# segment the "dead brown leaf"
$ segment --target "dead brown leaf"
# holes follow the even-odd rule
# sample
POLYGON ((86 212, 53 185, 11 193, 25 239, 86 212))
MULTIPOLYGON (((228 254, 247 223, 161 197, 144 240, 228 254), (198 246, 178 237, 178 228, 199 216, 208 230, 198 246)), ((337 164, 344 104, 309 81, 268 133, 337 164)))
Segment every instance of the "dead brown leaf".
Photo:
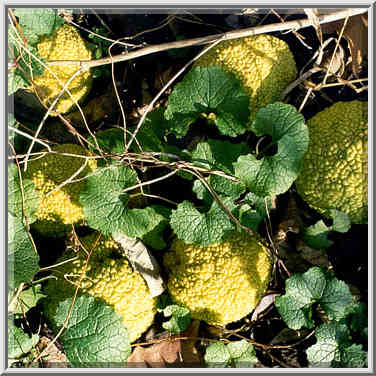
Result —
MULTIPOLYGON (((348 42, 352 58, 352 71, 357 78, 359 73, 360 72, 363 60, 368 54, 368 14, 362 14, 355 16, 349 18, 344 31, 343 36, 348 42)), ((325 34, 335 33, 340 34, 344 24, 344 20, 337 21, 321 25, 322 31, 325 34)))
MULTIPOLYGON (((52 344, 47 351, 45 356, 42 357, 41 360, 44 368, 67 368, 68 366, 67 359, 64 353, 59 350, 55 344, 52 344)), ((47 337, 43 336, 38 344, 39 351, 43 351, 50 343, 52 340, 47 337)))
POLYGON ((194 320, 189 328, 185 331, 176 335, 165 337, 164 342, 156 343, 146 348, 139 346, 136 347, 128 359, 128 368, 157 368, 180 367, 199 367, 203 365, 203 361, 195 346, 197 336, 200 322, 198 320, 194 320), (188 337, 193 339, 178 339, 188 337))
POLYGON ((161 295, 165 289, 163 280, 160 274, 160 269, 158 263, 152 254, 142 241, 136 238, 130 238, 123 234, 120 233, 113 236, 114 240, 120 244, 128 259, 136 270, 140 273, 145 280, 149 288, 151 295, 154 297, 161 295))

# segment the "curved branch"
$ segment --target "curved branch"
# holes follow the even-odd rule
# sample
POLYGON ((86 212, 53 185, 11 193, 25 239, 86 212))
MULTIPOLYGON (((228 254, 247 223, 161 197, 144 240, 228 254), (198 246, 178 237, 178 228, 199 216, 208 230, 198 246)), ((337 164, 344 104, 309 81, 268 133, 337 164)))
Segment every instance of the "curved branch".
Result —
MULTIPOLYGON (((264 25, 232 31, 224 33, 190 39, 181 41, 177 41, 153 45, 123 54, 94 60, 76 61, 50 61, 47 65, 69 65, 76 64, 86 71, 91 68, 129 60, 159 52, 165 51, 171 49, 175 49, 208 44, 220 40, 228 40, 271 32, 291 30, 295 31, 306 27, 313 26, 311 20, 304 18, 287 22, 264 25)), ((325 14, 318 16, 320 24, 328 23, 367 12, 369 8, 347 8, 339 11, 325 14)))

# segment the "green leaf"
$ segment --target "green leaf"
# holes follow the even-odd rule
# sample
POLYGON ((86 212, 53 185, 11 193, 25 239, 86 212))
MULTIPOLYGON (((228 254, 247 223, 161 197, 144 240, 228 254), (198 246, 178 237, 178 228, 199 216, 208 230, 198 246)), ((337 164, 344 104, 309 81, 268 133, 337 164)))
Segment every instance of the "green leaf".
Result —
POLYGON ((122 233, 130 237, 140 237, 140 238, 155 228, 160 222, 164 220, 164 217, 151 207, 140 209, 127 209, 127 203, 130 195, 122 192, 127 188, 134 186, 138 183, 136 172, 127 167, 122 167, 103 168, 87 178, 85 187, 80 194, 80 202, 83 207, 84 216, 89 226, 107 235, 122 233))
POLYGON ((352 303, 352 295, 348 286, 342 281, 333 278, 327 281, 325 289, 320 300, 320 305, 328 315, 329 319, 336 320, 340 320, 346 315, 348 306, 352 303))
POLYGON ((352 301, 352 295, 347 285, 343 282, 329 275, 324 269, 317 267, 313 267, 303 274, 293 274, 286 282, 286 294, 275 299, 275 305, 278 311, 290 329, 299 329, 303 326, 311 329, 314 325, 310 315, 313 303, 319 303, 330 319, 339 320, 345 316, 346 312, 346 308, 352 301))
POLYGON ((336 366, 350 368, 362 368, 367 367, 367 354, 368 353, 363 350, 361 345, 353 344, 348 347, 344 348, 341 352, 341 359, 340 363, 335 365, 336 366))
POLYGON ((263 218, 267 217, 267 212, 271 212, 270 211, 272 207, 272 197, 260 197, 251 192, 249 192, 246 196, 244 200, 244 202, 248 203, 250 205, 254 206, 255 209, 259 215, 263 218))
POLYGON ((42 74, 44 70, 44 66, 40 62, 45 60, 41 58, 36 47, 29 44, 25 47, 23 38, 13 29, 9 27, 8 36, 8 57, 13 66, 11 68, 9 72, 15 76, 12 78, 17 80, 16 87, 14 87, 14 83, 12 83, 13 87, 8 87, 8 93, 16 88, 23 88, 19 86, 23 79, 23 87, 31 86, 31 78, 36 77, 42 74))
POLYGON ((101 301, 89 296, 83 295, 76 299, 70 316, 69 313, 72 302, 72 298, 68 298, 60 303, 57 308, 54 323, 58 329, 63 325, 67 317, 69 317, 66 327, 62 334, 59 338, 63 345, 65 353, 70 363, 75 367, 122 367, 130 355, 131 349, 128 337, 128 331, 123 325, 121 316, 115 313, 114 309, 101 301))
POLYGON ((16 359, 23 355, 28 353, 39 341, 39 336, 34 333, 31 337, 27 334, 20 328, 15 326, 12 319, 8 318, 8 358, 12 359, 16 359))
MULTIPOLYGON (((224 177, 215 175, 211 175, 205 179, 209 185, 219 196, 224 197, 228 197, 232 199, 232 200, 236 200, 241 194, 245 192, 245 186, 241 183, 235 182, 228 179, 224 177)), ((194 181, 193 187, 193 191, 196 195, 198 199, 203 200, 205 207, 210 207, 214 200, 213 196, 202 182, 202 181, 198 179, 194 181)))
POLYGON ((214 122, 221 134, 229 136, 236 136, 246 132, 246 126, 249 116, 249 98, 240 81, 233 74, 226 72, 218 66, 212 67, 196 67, 191 70, 180 83, 176 85, 169 98, 169 103, 165 115, 166 119, 169 120, 172 126, 172 131, 179 137, 185 136, 188 130, 190 124, 196 121, 202 113, 210 117, 214 116, 214 122))
POLYGON ((290 296, 283 296, 276 298, 275 305, 278 311, 290 329, 298 329, 304 326, 308 328, 313 328, 314 324, 311 318, 311 310, 301 303, 296 301, 297 300, 290 296))
POLYGON ((250 343, 245 340, 239 340, 241 341, 237 341, 231 342, 227 344, 227 348, 232 358, 238 358, 242 356, 248 350, 249 346, 253 346, 250 343))
MULTIPOLYGON (((164 107, 159 107, 147 115, 142 125, 136 135, 137 142, 134 140, 130 148, 133 151, 138 152, 142 151, 155 152, 162 152, 166 151, 166 141, 163 139, 168 132, 170 127, 169 122, 165 119, 164 114, 164 107)), ((130 131, 134 133, 134 130, 130 131)))
POLYGON ((225 367, 230 365, 230 363, 237 368, 252 368, 258 361, 255 351, 253 347, 250 343, 245 340, 235 341, 231 342, 226 345, 223 342, 219 341, 213 343, 206 348, 205 357, 205 361, 208 367, 225 367))
POLYGON ((187 308, 182 307, 178 305, 168 305, 163 311, 165 317, 171 316, 171 319, 168 321, 163 323, 162 326, 165 329, 174 334, 177 334, 185 330, 189 327, 191 321, 190 312, 187 308))
MULTIPOLYGON (((164 117, 163 112, 163 108, 158 108, 147 115, 142 125, 136 135, 135 139, 130 146, 130 150, 136 152, 144 151, 155 152, 161 152, 165 150, 165 147, 163 138, 167 132, 168 123, 164 117)), ((134 132, 134 129, 127 133, 126 139, 124 139, 124 130, 120 128, 112 128, 98 132, 95 137, 101 150, 107 153, 117 155, 121 155, 126 152, 125 145, 130 141, 132 132, 134 132)), ((98 149, 94 140, 90 135, 89 140, 93 145, 88 147, 92 151, 98 154, 98 149)))
POLYGON ((231 342, 227 344, 227 349, 229 350, 233 364, 238 368, 252 368, 258 361, 254 348, 250 343, 244 340, 237 341, 231 342))
MULTIPOLYGON (((214 201, 208 212, 200 213, 190 201, 184 201, 178 205, 177 209, 172 211, 170 222, 171 226, 178 238, 189 244, 207 245, 221 241, 226 233, 234 228, 232 221, 229 218, 220 204, 214 201)), ((226 207, 231 211, 236 207, 229 199, 224 199, 223 202, 226 207)))
POLYGON ((313 345, 306 350, 308 360, 311 367, 323 367, 327 368, 331 367, 342 368, 359 368, 366 367, 367 361, 367 353, 363 350, 361 345, 350 343, 350 338, 348 329, 346 325, 335 322, 331 322, 329 323, 324 323, 315 330, 315 335, 317 339, 317 343, 313 345))
POLYGON ((272 206, 272 197, 260 197, 256 195, 251 192, 249 192, 242 201, 244 204, 240 207, 239 212, 239 219, 242 225, 247 227, 256 232, 258 231, 259 224, 260 224, 270 211, 272 206))
POLYGON ((350 228, 351 226, 351 222, 347 214, 338 210, 334 209, 331 210, 331 215, 333 219, 333 221, 332 230, 338 232, 342 233, 346 233, 350 228))
POLYGON ((234 165, 235 169, 235 174, 247 187, 252 192, 261 197, 276 195, 287 191, 300 173, 302 165, 302 160, 308 148, 308 132, 303 116, 291 105, 280 103, 274 103, 260 109, 257 113, 252 125, 252 129, 257 136, 261 136, 267 134, 272 136, 272 144, 278 144, 278 152, 272 156, 265 156, 259 160, 254 154, 249 154, 245 156, 240 156, 234 165))
POLYGON ((362 302, 353 302, 353 303, 347 311, 348 311, 346 318, 346 322, 347 322, 350 329, 360 334, 364 339, 368 339, 367 331, 368 323, 368 312, 366 304, 362 302))
POLYGON ((347 214, 337 210, 333 209, 331 211, 331 215, 333 219, 333 225, 328 227, 322 220, 319 221, 315 224, 305 229, 304 234, 304 240, 306 244, 313 248, 318 249, 325 249, 330 247, 333 243, 328 237, 330 231, 335 231, 343 233, 347 232, 351 228, 351 223, 349 218, 347 214))
MULTIPOLYGON (((119 128, 111 128, 99 132, 95 135, 98 145, 101 151, 105 153, 117 155, 124 154, 125 150, 124 130, 119 128)), ((89 150, 95 153, 99 153, 99 152, 94 139, 91 135, 87 140, 94 146, 88 145, 89 150)))
POLYGON ((327 227, 324 222, 321 220, 315 224, 305 229, 304 234, 304 240, 307 245, 313 248, 318 249, 325 249, 330 247, 334 243, 328 239, 328 235, 330 231, 330 227, 327 227))
POLYGON ((166 292, 165 292, 161 295, 160 295, 156 305, 157 311, 158 312, 163 312, 165 308, 171 305, 175 305, 174 304, 170 295, 166 292))
POLYGON ((53 34, 54 30, 63 24, 64 20, 60 17, 58 15, 55 9, 49 8, 17 8, 13 11, 18 18, 18 21, 24 35, 30 44, 35 44, 39 42, 41 36, 53 34))
MULTIPOLYGON (((206 142, 202 142, 197 145, 191 156, 191 162, 198 166, 214 171, 221 171, 231 176, 234 176, 234 169, 232 163, 236 161, 239 156, 248 152, 249 148, 246 143, 234 144, 227 141, 209 140, 206 142)), ((215 175, 211 175, 205 179, 218 195, 232 197, 234 200, 240 196, 245 190, 244 184, 230 180, 222 176, 215 175)), ((199 199, 203 200, 208 206, 212 203, 214 199, 208 190, 200 180, 195 180, 193 190, 199 199)))
POLYGON ((242 225, 247 227, 256 232, 258 231, 259 225, 262 221, 267 215, 266 206, 270 212, 272 205, 272 197, 260 197, 256 195, 251 192, 249 192, 242 201, 244 203, 239 209, 239 219, 242 225))
POLYGON ((12 95, 13 93, 17 92, 17 90, 25 88, 28 86, 29 82, 21 75, 20 74, 18 69, 13 69, 10 71, 8 71, 8 95, 12 95))
POLYGON ((16 164, 8 164, 8 210, 12 215, 22 219, 25 213, 27 217, 29 225, 36 221, 36 216, 34 215, 38 207, 39 203, 39 196, 34 188, 34 184, 31 180, 27 179, 22 179, 22 191, 18 171, 16 164))
POLYGON ((252 231, 257 232, 258 230, 259 225, 262 221, 264 217, 259 214, 256 210, 252 209, 250 205, 246 204, 245 204, 240 207, 239 212, 239 220, 242 225, 247 227, 251 229, 252 231))
POLYGON ((249 152, 249 148, 247 144, 243 142, 238 144, 234 144, 230 142, 226 141, 214 140, 210 139, 207 141, 198 143, 195 149, 192 153, 192 161, 196 166, 206 168, 210 170, 218 170, 231 175, 234 171, 232 163, 236 161, 239 156, 249 152))
POLYGON ((21 314, 25 313, 30 309, 36 306, 40 299, 46 296, 41 291, 41 286, 39 283, 38 285, 34 285, 27 289, 22 291, 17 299, 12 305, 8 307, 8 311, 15 313, 21 314))
POLYGON ((164 249, 167 245, 163 238, 163 233, 166 227, 168 226, 169 222, 168 220, 161 220, 158 225, 157 225, 150 231, 142 237, 143 242, 148 246, 152 247, 153 249, 160 250, 164 249))
POLYGON ((229 351, 227 346, 222 342, 220 340, 209 345, 206 349, 204 359, 207 366, 212 368, 217 367, 226 367, 230 361, 231 359, 231 355, 229 351))
POLYGON ((167 244, 166 243, 163 238, 163 233, 165 229, 169 224, 169 221, 171 213, 171 209, 158 205, 153 205, 152 208, 156 210, 156 212, 162 216, 161 221, 149 232, 142 237, 143 242, 147 245, 157 250, 161 250, 165 248, 167 244))
POLYGON ((14 216, 8 212, 8 278, 9 288, 17 288, 19 284, 23 282, 26 283, 31 282, 39 269, 39 257, 35 250, 24 225, 20 218, 14 216))
POLYGON ((334 322, 330 323, 325 323, 318 327, 315 331, 315 335, 317 339, 317 343, 309 347, 306 351, 308 360, 310 364, 310 367, 320 367, 327 368, 331 367, 332 361, 340 361, 340 356, 339 341, 347 335, 347 329, 345 325, 334 322))

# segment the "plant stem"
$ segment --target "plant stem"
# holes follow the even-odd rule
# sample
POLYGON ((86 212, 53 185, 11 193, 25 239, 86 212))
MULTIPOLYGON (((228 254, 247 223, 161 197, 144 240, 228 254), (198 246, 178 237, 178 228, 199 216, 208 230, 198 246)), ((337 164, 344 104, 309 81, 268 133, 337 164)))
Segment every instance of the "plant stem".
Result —
MULTIPOLYGON (((289 30, 298 30, 306 27, 313 26, 311 20, 306 18, 287 22, 264 25, 248 28, 202 37, 153 45, 123 54, 94 60, 78 61, 50 61, 47 65, 69 65, 76 64, 85 70, 95 67, 106 65, 118 62, 126 61, 147 55, 168 50, 208 44, 220 40, 229 40, 266 33, 289 30)), ((328 23, 367 12, 369 8, 349 8, 339 11, 317 16, 320 24, 328 23)))

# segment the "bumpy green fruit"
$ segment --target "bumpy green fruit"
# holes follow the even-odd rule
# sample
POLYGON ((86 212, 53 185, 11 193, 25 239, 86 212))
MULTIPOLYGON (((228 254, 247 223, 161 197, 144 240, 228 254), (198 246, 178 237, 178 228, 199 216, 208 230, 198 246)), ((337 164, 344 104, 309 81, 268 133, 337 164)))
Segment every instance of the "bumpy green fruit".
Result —
POLYGON ((253 119, 257 111, 262 107, 280 100, 280 97, 285 88, 296 78, 297 70, 294 58, 287 43, 273 36, 264 34, 254 36, 225 41, 222 42, 200 58, 195 65, 202 66, 218 65, 224 69, 236 75, 241 81, 250 98, 250 124, 253 119))
MULTIPOLYGON (((64 24, 51 35, 44 37, 40 42, 37 47, 40 56, 47 61, 72 60, 91 60, 92 56, 91 52, 75 27, 71 25, 64 24)), ((47 106, 51 105, 66 83, 80 68, 78 65, 70 64, 72 65, 50 65, 44 70, 43 74, 35 78, 33 88, 36 93, 47 106)), ((87 71, 77 75, 68 85, 68 89, 75 101, 81 101, 90 90, 92 82, 91 72, 87 71)), ((61 113, 66 113, 75 108, 75 103, 67 92, 64 92, 60 98, 51 114, 55 116, 61 113)))
POLYGON ((325 215, 330 215, 330 209, 337 209, 348 214, 352 223, 367 223, 368 197, 368 102, 353 101, 349 102, 339 102, 319 113, 307 122, 310 138, 309 147, 304 159, 302 172, 296 182, 297 191, 310 206, 325 215))
POLYGON ((94 233, 80 240, 88 253, 92 251, 87 268, 85 267, 88 254, 82 250, 76 254, 72 251, 66 252, 57 262, 63 262, 77 255, 77 259, 55 268, 53 274, 57 279, 50 279, 45 290, 48 297, 46 304, 46 314, 51 323, 54 324, 54 318, 57 305, 66 298, 73 296, 75 289, 79 286, 78 294, 88 294, 103 301, 114 308, 115 312, 122 316, 124 325, 128 330, 130 342, 133 342, 141 336, 153 322, 156 311, 156 305, 157 299, 152 297, 144 279, 137 271, 133 270, 126 258, 122 255, 120 247, 112 238, 103 236, 98 233, 94 233))
POLYGON ((97 168, 97 164, 95 159, 88 159, 87 164, 83 156, 88 156, 88 152, 80 146, 72 144, 63 144, 52 148, 52 153, 46 150, 46 155, 30 161, 27 169, 22 177, 30 179, 34 182, 35 188, 40 197, 39 205, 36 213, 37 221, 33 226, 42 234, 48 236, 59 236, 70 230, 72 225, 80 222, 84 219, 82 206, 79 202, 79 194, 85 183, 84 177, 97 168), (76 174, 80 169, 80 173, 73 177, 73 182, 68 181, 72 176, 76 174))
POLYGON ((204 247, 205 246, 186 244, 179 240, 175 240, 170 251, 166 255, 164 261, 165 265, 170 271, 168 286, 169 293, 177 303, 189 309, 193 318, 205 321, 210 324, 223 325, 239 320, 248 314, 255 308, 266 289, 269 281, 271 267, 271 263, 267 249, 260 242, 246 234, 236 234, 229 240, 204 247))

